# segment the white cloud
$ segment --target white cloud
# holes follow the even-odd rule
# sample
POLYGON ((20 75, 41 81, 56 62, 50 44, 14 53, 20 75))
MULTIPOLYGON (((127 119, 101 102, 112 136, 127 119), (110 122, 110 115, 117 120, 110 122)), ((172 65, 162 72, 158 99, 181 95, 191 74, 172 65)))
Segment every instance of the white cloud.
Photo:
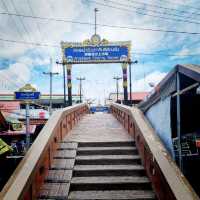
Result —
MULTIPOLYGON (((27 0, 14 0, 18 13, 26 15, 32 15, 44 17, 71 20, 94 23, 94 14, 93 9, 96 7, 100 8, 97 14, 97 23, 102 24, 136 27, 152 28, 157 29, 168 29, 184 31, 200 31, 199 26, 187 23, 179 23, 175 21, 167 21, 136 14, 131 6, 127 9, 133 10, 133 12, 127 12, 123 10, 118 10, 93 4, 84 0, 29 0, 33 13, 30 9, 27 0)), ((91 37, 94 32, 94 27, 78 24, 38 20, 26 18, 12 17, 5 15, 1 15, 0 22, 0 30, 1 28, 0 38, 16 40, 60 45, 60 41, 76 41, 80 42, 91 37), (25 32, 22 22, 23 22, 29 33, 25 32)), ((45 66, 49 64, 50 57, 53 58, 52 72, 59 72, 62 76, 62 66, 54 64, 56 60, 61 61, 62 57, 60 48, 40 47, 36 47, 32 45, 27 45, 3 42, 0 42, 0 58, 11 58, 16 61, 16 64, 11 65, 9 69, 0 71, 0 74, 4 74, 0 77, 0 84, 8 84, 10 88, 14 88, 14 83, 21 86, 25 82, 31 81, 30 78, 31 71, 36 66, 45 66), (6 78, 2 77, 6 76, 12 83, 5 82, 6 78)), ((124 29, 117 29, 97 26, 97 33, 110 41, 128 40, 132 40, 132 51, 148 52, 157 51, 161 49, 174 49, 183 47, 176 55, 192 54, 200 52, 198 48, 187 48, 186 44, 198 39, 196 36, 190 36, 182 34, 168 34, 159 32, 143 31, 124 29)), ((93 82, 84 82, 84 94, 89 98, 99 98, 99 96, 107 96, 109 92, 115 91, 115 83, 112 78, 116 74, 121 75, 121 68, 107 68, 101 65, 98 70, 94 65, 94 71, 84 66, 78 67, 74 65, 72 75, 73 80, 78 74, 82 76, 87 75, 87 79, 93 82), (104 80, 103 84, 96 84, 94 80, 104 80)), ((159 72, 160 63, 155 63, 153 56, 149 62, 152 66, 157 64, 159 70, 153 72, 148 70, 146 78, 140 79, 133 82, 133 89, 139 91, 150 90, 148 83, 152 82, 156 83, 164 77, 165 73, 159 72)), ((181 0, 177 1, 171 0, 167 1, 172 3, 165 4, 165 1, 159 1, 159 6, 167 7, 193 12, 195 11, 179 4, 191 5, 195 6, 195 0, 181 0)), ((141 65, 139 64, 136 66, 141 69, 137 71, 135 77, 139 77, 143 76, 145 63, 141 65)), ((8 8, 8 11, 14 13, 16 12, 10 0, 4 0, 8 8)), ((0 11, 6 11, 2 1, 0 1, 0 11)), ((78 85, 75 81, 73 88, 75 94, 78 90, 78 85)), ((147 3, 158 5, 156 1, 151 1, 147 3)), ((119 3, 125 3, 125 1, 116 0, 119 3)), ((137 6, 129 3, 132 1, 126 1, 129 5, 137 6)), ((143 57, 139 56, 141 63, 143 57)), ((41 83, 36 83, 39 87, 41 83)), ((0 90, 5 87, 0 86, 0 90)))
POLYGON ((8 69, 1 70, 0 73, 0 91, 3 92, 13 92, 26 84, 30 79, 30 70, 28 66, 22 63, 16 63, 11 65, 10 65, 8 69))
POLYGON ((159 72, 160 71, 157 71, 150 73, 145 77, 141 79, 137 80, 133 82, 133 91, 148 91, 152 90, 152 89, 149 84, 149 83, 153 83, 155 86, 165 77, 167 73, 159 72))

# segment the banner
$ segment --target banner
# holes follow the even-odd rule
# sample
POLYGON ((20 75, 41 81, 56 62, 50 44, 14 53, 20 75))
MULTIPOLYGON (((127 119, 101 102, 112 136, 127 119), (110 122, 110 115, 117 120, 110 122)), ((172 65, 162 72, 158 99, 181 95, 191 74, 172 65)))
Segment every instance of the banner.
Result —
POLYGON ((129 51, 127 46, 112 45, 104 46, 106 45, 102 46, 88 46, 72 47, 68 47, 64 49, 64 54, 67 62, 86 62, 84 63, 93 62, 119 62, 128 61, 128 55, 129 51))

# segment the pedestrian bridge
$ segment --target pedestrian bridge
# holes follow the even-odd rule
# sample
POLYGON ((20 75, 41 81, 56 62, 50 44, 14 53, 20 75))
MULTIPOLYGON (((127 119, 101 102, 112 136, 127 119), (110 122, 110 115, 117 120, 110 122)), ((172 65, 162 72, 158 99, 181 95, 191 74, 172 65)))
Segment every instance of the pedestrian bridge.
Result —
POLYGON ((1 199, 10 200, 23 199, 27 200, 36 199, 69 199, 78 200, 125 199, 141 200, 152 199, 170 200, 177 199, 182 200, 199 199, 198 197, 167 152, 163 145, 149 124, 140 110, 136 108, 132 108, 118 104, 112 104, 110 107, 110 113, 104 113, 90 114, 87 104, 80 104, 54 112, 8 182, 1 193, 1 199))

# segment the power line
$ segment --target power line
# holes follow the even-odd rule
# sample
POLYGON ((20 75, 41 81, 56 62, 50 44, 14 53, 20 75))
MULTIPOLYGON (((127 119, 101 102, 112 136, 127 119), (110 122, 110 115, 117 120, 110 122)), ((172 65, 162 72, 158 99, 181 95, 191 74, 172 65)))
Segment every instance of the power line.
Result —
MULTIPOLYGON (((14 23, 19 36, 23 39, 23 36, 18 28, 17 23, 16 25, 16 21, 15 21, 13 16, 10 16, 11 19, 14 23)), ((8 7, 6 5, 4 1, 5 0, 1 0, 2 3, 6 11, 9 13, 8 7)))
MULTIPOLYGON (((24 30, 26 33, 29 39, 30 42, 31 40, 31 38, 29 33, 21 17, 19 17, 19 19, 24 29, 24 30)), ((16 13, 18 14, 18 11, 13 1, 14 0, 10 0, 10 2, 11 2, 16 13)))
MULTIPOLYGON (((158 14, 171 16, 184 18, 187 19, 189 18, 186 16, 181 15, 177 14, 162 12, 155 10, 143 8, 138 7, 131 5, 120 3, 110 0, 105 0, 105 1, 121 6, 128 8, 132 7, 133 8, 139 10, 146 11, 158 14)), ((170 18, 169 19, 177 20, 178 19, 170 18)), ((147 3, 146 5, 148 5, 147 3)))
MULTIPOLYGON (((186 7, 194 9, 199 11, 200 8, 195 7, 188 5, 180 4, 182 3, 173 2, 173 4, 186 7)), ((168 4, 171 4, 171 2, 164 0, 158 0, 164 2, 168 4)))
POLYGON ((137 11, 138 7, 135 11, 133 10, 131 10, 126 8, 118 7, 111 5, 106 4, 99 2, 98 2, 94 0, 84 0, 87 1, 100 5, 105 7, 109 7, 115 9, 121 10, 121 11, 123 10, 128 12, 132 12, 130 13, 134 12, 140 15, 144 15, 148 16, 162 19, 175 21, 187 23, 194 24, 198 24, 199 26, 200 22, 193 21, 187 20, 178 19, 174 18, 170 18, 156 15, 144 13, 139 11, 137 11))
MULTIPOLYGON (((8 40, 0 38, 0 41, 10 42, 13 43, 28 44, 29 44, 37 46, 42 46, 49 47, 60 48, 60 46, 58 45, 45 44, 39 43, 32 43, 21 41, 12 40, 8 40)), ((138 52, 134 52, 131 54, 149 55, 153 55, 168 56, 175 56, 180 57, 180 56, 182 57, 189 56, 187 57, 192 56, 200 56, 200 54, 185 54, 181 55, 173 54, 168 54, 152 53, 146 53, 138 52)), ((167 50, 163 50, 161 51, 165 51, 167 50)))
MULTIPOLYGON (((27 0, 27 3, 33 17, 34 15, 35 17, 34 12, 31 5, 29 0, 27 0)), ((39 26, 37 22, 38 21, 35 21, 36 23, 37 28, 41 38, 43 40, 42 34, 39 26)))
POLYGON ((172 8, 160 6, 147 3, 137 1, 133 0, 126 0, 129 2, 136 3, 134 4, 144 5, 148 6, 162 9, 171 11, 175 11, 180 13, 184 13, 188 14, 197 15, 199 16, 200 14, 196 12, 189 12, 184 10, 180 10, 172 8))
POLYGON ((51 44, 39 43, 29 42, 23 41, 13 40, 0 38, 0 42, 1 41, 7 42, 20 44, 31 45, 37 46, 50 47, 60 48, 60 46, 58 45, 51 44))
POLYGON ((177 57, 193 57, 200 56, 200 54, 181 54, 183 55, 177 54, 167 54, 153 53, 149 53, 135 52, 130 53, 133 55, 134 54, 140 55, 151 56, 153 55, 162 56, 177 57))
MULTIPOLYGON (((97 24, 98 26, 105 27, 113 28, 128 29, 133 30, 150 31, 158 32, 175 33, 186 34, 199 35, 200 33, 200 32, 189 32, 185 31, 167 30, 161 29, 143 28, 138 27, 124 26, 113 25, 103 24, 97 24)), ((67 23, 77 24, 84 25, 93 26, 96 24, 88 22, 83 22, 71 20, 60 19, 54 18, 41 17, 37 16, 26 15, 18 14, 14 13, 0 12, 0 15, 6 15, 22 17, 27 18, 43 20, 52 21, 67 23)), ((28 42, 27 42, 28 44, 30 43, 28 42)))

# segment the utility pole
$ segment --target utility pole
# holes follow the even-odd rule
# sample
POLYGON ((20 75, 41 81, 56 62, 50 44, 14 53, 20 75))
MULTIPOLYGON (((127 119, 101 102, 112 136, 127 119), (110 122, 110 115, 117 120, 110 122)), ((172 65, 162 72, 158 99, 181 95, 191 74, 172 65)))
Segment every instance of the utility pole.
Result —
POLYGON ((132 64, 136 64, 139 62, 137 60, 133 62, 130 60, 128 61, 129 67, 129 80, 130 78, 129 82, 130 92, 129 90, 130 95, 129 93, 130 97, 129 100, 130 98, 130 104, 132 104, 132 78, 131 74, 132 76, 131 71, 131 66, 132 64))
POLYGON ((49 112, 51 116, 52 113, 52 81, 53 75, 57 75, 60 73, 54 72, 43 72, 44 75, 49 75, 50 77, 50 99, 49 112))
POLYGON ((120 79, 121 81, 122 77, 116 76, 112 78, 116 80, 116 89, 117 97, 117 101, 118 103, 118 99, 119 87, 119 83, 118 83, 120 79))
POLYGON ((80 103, 82 103, 82 81, 85 80, 85 77, 79 77, 76 79, 80 81, 79 83, 80 87, 79 85, 80 89, 80 103))
POLYGON ((64 94, 63 93, 64 96, 64 107, 68 106, 67 105, 66 96, 66 85, 65 72, 65 66, 64 62, 60 62, 56 61, 56 64, 59 64, 63 66, 63 86, 64 92, 63 90, 64 94))

